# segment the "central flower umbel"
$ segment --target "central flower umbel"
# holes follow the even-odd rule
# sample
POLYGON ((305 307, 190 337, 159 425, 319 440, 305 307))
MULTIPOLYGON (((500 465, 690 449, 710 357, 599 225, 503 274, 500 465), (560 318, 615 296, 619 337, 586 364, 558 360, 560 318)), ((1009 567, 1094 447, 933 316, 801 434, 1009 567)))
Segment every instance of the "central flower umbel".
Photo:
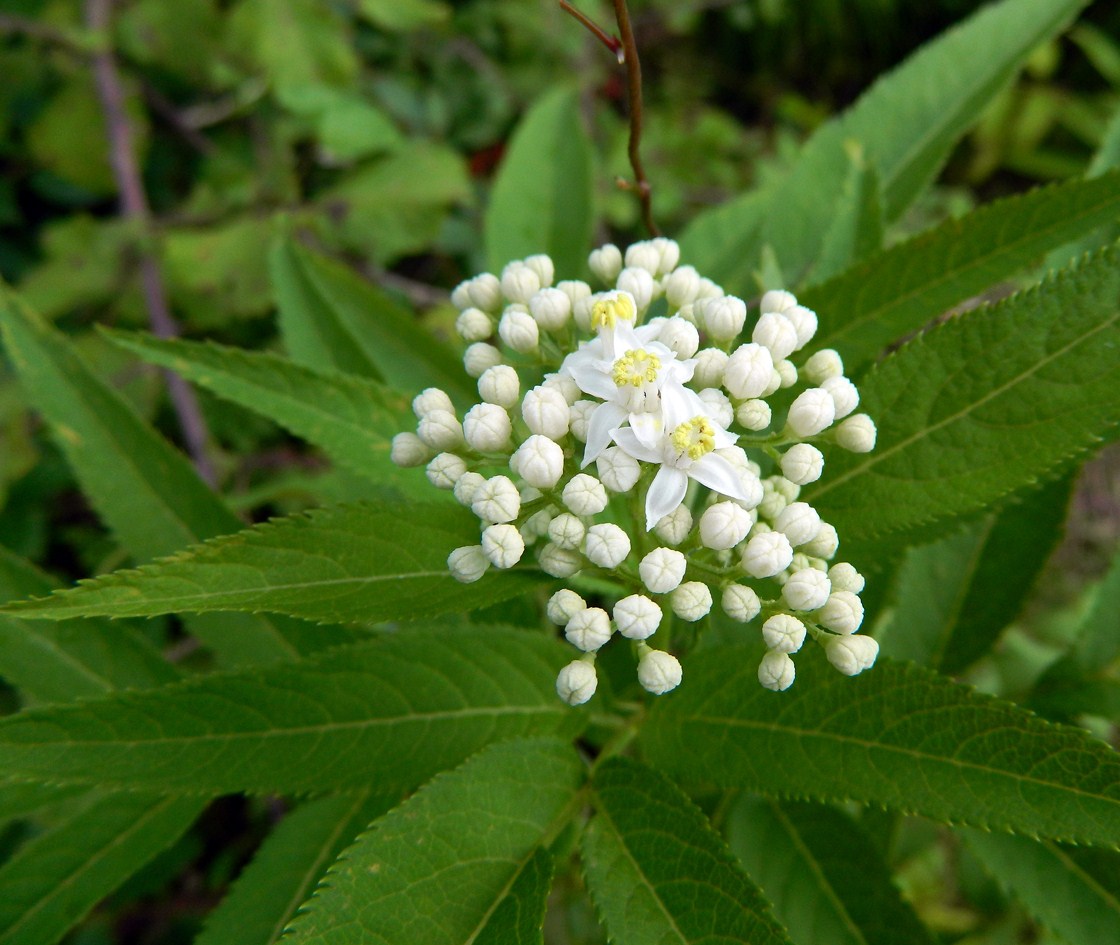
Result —
POLYGON ((612 376, 616 386, 622 388, 628 385, 637 388, 656 382, 661 367, 661 360, 656 353, 648 352, 643 349, 631 349, 615 360, 612 371, 612 376))
POLYGON ((698 460, 715 449, 716 445, 715 429, 707 417, 700 415, 678 425, 671 434, 670 438, 673 448, 680 454, 694 461, 698 460))

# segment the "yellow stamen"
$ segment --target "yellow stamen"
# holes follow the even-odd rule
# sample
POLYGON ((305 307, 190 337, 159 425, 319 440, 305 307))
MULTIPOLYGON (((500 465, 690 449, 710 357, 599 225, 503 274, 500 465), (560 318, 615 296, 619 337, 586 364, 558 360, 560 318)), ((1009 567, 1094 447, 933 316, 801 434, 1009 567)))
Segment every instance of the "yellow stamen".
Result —
POLYGON ((613 363, 612 377, 616 385, 621 388, 628 385, 638 388, 647 383, 654 383, 661 368, 660 358, 654 353, 647 352, 643 349, 630 349, 613 363))
POLYGON ((620 294, 610 298, 601 299, 593 305, 591 315, 591 324, 593 329, 606 328, 614 328, 618 320, 633 322, 637 314, 633 299, 628 295, 620 294))
POLYGON ((671 435, 671 442, 679 454, 687 454, 689 458, 695 461, 714 450, 715 446, 714 430, 707 418, 703 416, 696 416, 690 420, 678 425, 671 435))

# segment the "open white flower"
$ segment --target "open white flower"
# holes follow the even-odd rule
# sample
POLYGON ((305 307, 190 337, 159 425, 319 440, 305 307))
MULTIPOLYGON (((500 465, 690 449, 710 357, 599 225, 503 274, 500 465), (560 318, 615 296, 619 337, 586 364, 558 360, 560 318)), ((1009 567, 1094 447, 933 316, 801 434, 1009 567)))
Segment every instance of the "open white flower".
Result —
POLYGON ((710 415, 710 409, 695 392, 676 385, 668 385, 661 391, 662 413, 660 417, 650 414, 626 428, 613 431, 614 440, 622 450, 640 461, 657 464, 659 468, 647 492, 645 509, 647 531, 652 529, 662 518, 675 510, 684 500, 689 477, 725 496, 746 501, 752 498, 745 493, 737 470, 727 459, 714 453, 718 449, 732 446, 738 438, 720 427, 710 415))

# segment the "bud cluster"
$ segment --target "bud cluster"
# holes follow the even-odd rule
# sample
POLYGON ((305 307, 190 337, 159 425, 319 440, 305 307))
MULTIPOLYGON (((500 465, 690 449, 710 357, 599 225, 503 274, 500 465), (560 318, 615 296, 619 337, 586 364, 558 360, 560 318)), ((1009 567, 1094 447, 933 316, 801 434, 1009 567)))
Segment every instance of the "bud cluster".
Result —
POLYGON ((879 650, 874 639, 861 634, 863 577, 849 564, 836 561, 838 534, 798 493, 822 476, 826 444, 861 453, 874 449, 876 430, 870 416, 855 412, 860 397, 835 350, 801 354, 817 329, 817 316, 787 291, 767 291, 750 326, 747 304, 680 262, 677 243, 660 237, 621 249, 609 244, 591 252, 588 265, 603 289, 575 280, 555 283, 553 262, 540 254, 463 282, 452 293, 467 373, 476 378, 480 401, 460 416, 446 392, 428 388, 413 400, 417 429, 395 436, 391 456, 399 466, 422 466, 434 487, 448 490, 480 519, 480 543, 452 550, 447 567, 462 582, 478 581, 489 568, 511 569, 532 555, 541 571, 579 585, 581 572, 608 578, 621 589, 617 599, 601 607, 566 587, 548 601, 547 614, 582 655, 560 671, 556 691, 569 704, 585 703, 596 690, 595 655, 616 633, 633 641, 640 685, 658 695, 681 683, 681 665, 670 652, 647 644, 672 617, 694 623, 718 607, 735 622, 758 621, 767 651, 758 668, 759 683, 773 691, 788 688, 796 675, 792 657, 811 636, 838 670, 851 676, 871 666, 879 650))

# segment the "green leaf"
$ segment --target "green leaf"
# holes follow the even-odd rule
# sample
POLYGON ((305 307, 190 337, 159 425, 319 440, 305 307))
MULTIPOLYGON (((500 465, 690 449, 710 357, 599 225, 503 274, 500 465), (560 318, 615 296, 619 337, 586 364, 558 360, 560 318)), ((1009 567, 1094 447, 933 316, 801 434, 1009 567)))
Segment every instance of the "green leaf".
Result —
POLYGON ((271 270, 285 343, 294 361, 321 370, 333 369, 380 379, 409 395, 429 386, 440 387, 463 402, 474 402, 475 389, 457 356, 418 325, 413 316, 341 264, 307 250, 290 238, 282 237, 273 244, 271 270))
POLYGON ((0 869, 0 945, 53 945, 109 893, 147 861, 176 840, 200 812, 204 803, 192 798, 155 798, 146 794, 122 795, 94 792, 69 817, 25 843, 0 869))
POLYGON ((818 255, 848 170, 843 148, 854 139, 879 174, 885 220, 891 223, 932 180, 957 141, 1036 47, 1058 34, 1085 4, 1086 0, 1006 0, 986 7, 915 53, 905 63, 877 81, 846 113, 822 126, 806 144, 789 174, 762 192, 749 194, 695 219, 681 239, 684 257, 697 263, 708 276, 739 294, 751 291, 751 273, 762 245, 771 244, 792 284, 818 255))
POLYGON ((56 806, 90 791, 87 787, 78 785, 64 786, 49 786, 25 782, 16 782, 0 782, 0 824, 13 819, 22 818, 56 806))
POLYGON ((194 941, 194 945, 272 945, 280 936, 302 903, 345 847, 376 818, 392 807, 393 800, 365 791, 350 795, 335 795, 308 801, 287 815, 265 840, 251 862, 236 879, 229 893, 208 917, 203 931, 194 941))
POLYGON ((418 470, 402 470, 389 460, 392 436, 415 425, 408 399, 367 378, 304 367, 272 354, 246 351, 214 344, 162 340, 146 335, 109 332, 110 339, 151 363, 161 365, 231 401, 262 414, 325 451, 332 460, 382 485, 387 485, 412 498, 431 501, 439 495, 418 470))
POLYGON ((0 720, 0 767, 8 776, 59 783, 94 783, 132 789, 217 794, 239 791, 282 793, 363 789, 372 783, 385 792, 410 789, 496 739, 525 735, 568 736, 578 732, 584 717, 555 698, 555 676, 565 657, 558 642, 532 633, 471 625, 464 628, 396 632, 371 643, 339 648, 304 662, 195 678, 164 689, 121 693, 79 705, 43 708, 0 720))
POLYGON ((543 927, 553 875, 553 859, 545 849, 538 848, 521 870, 470 945, 543 945, 543 927))
MULTIPOLYGON (((160 685, 175 679, 178 674, 147 639, 130 627, 92 619, 39 625, 3 616, 0 620, 0 673, 8 683, 19 688, 24 696, 43 701, 67 701, 84 696, 98 695, 115 688, 137 688, 160 685)), ((6 600, 50 593, 57 585, 32 565, 0 546, 0 595, 6 600)))
POLYGON ((593 778, 595 815, 585 830, 582 848, 587 884, 613 944, 625 945, 659 945, 665 943, 749 942, 753 945, 782 945, 789 940, 771 914, 768 905, 699 809, 666 777, 637 763, 616 756, 598 767, 593 778))
POLYGON ((528 112, 514 133, 495 180, 484 223, 484 238, 489 266, 498 273, 510 261, 538 253, 549 253, 561 278, 574 278, 584 270, 594 223, 593 150, 580 114, 578 89, 560 87, 545 94, 528 112))
POLYGON ((3 609, 18 616, 58 619, 74 616, 150 616, 174 612, 267 611, 315 621, 370 624, 393 620, 410 620, 446 613, 470 610, 529 592, 541 572, 519 571, 488 574, 476 584, 461 584, 450 574, 445 561, 454 547, 477 543, 477 524, 458 506, 416 504, 404 511, 398 504, 367 504, 314 510, 279 519, 206 543, 139 569, 115 572, 42 599, 6 605, 3 609))
MULTIPOLYGON (((134 557, 142 560, 166 554, 199 540, 240 530, 243 524, 200 479, 187 459, 147 425, 118 393, 101 381, 78 355, 67 340, 37 316, 14 295, 0 286, 0 327, 8 353, 32 404, 44 415, 83 490, 99 514, 134 557)), ((228 665, 296 657, 297 649, 270 621, 256 617, 195 621, 190 629, 228 665)))
POLYGON ((406 31, 446 21, 450 15, 450 9, 446 4, 435 0, 358 0, 357 12, 375 25, 391 31, 406 31))
POLYGON ((870 255, 880 249, 883 239, 882 212, 878 177, 873 166, 865 161, 857 149, 849 155, 851 166, 834 214, 826 232, 820 255, 813 265, 811 273, 813 281, 822 281, 847 268, 854 262, 870 255))
POLYGON ((831 457, 828 476, 807 497, 848 541, 862 541, 980 510, 1002 496, 1057 471, 1095 444, 1120 418, 1120 260, 1120 249, 1115 247, 1089 259, 1082 266, 997 305, 967 313, 916 339, 870 372, 861 385, 862 406, 878 423, 879 437, 874 453, 831 457))
POLYGON ((894 341, 927 325, 934 318, 1038 260, 1043 254, 1092 228, 1114 220, 1120 213, 1120 171, 1091 180, 1078 180, 1036 189, 1026 194, 995 201, 960 218, 946 222, 878 254, 835 277, 800 294, 801 303, 817 311, 820 323, 814 346, 835 348, 842 354, 848 375, 855 375, 894 341))
POLYGON ((788 929, 792 941, 819 945, 922 945, 933 940, 893 884, 890 870, 868 836, 848 815, 828 806, 745 797, 733 809, 728 822, 728 845, 771 901, 777 917, 788 929))
POLYGON ((1000 884, 1011 891, 1037 919, 1072 945, 1095 945, 1099 943, 1120 941, 1120 855, 1113 851, 1075 848, 1048 841, 1037 842, 1021 837, 987 834, 974 830, 961 830, 966 842, 1000 884))
POLYGON ((360 939, 391 945, 466 945, 484 938, 525 871, 539 872, 538 850, 548 845, 577 812, 584 767, 570 746, 550 741, 518 740, 493 745, 452 772, 446 772, 372 826, 328 874, 327 879, 291 927, 292 945, 340 945, 360 939), (440 838, 437 844, 418 843, 418 837, 440 838))
POLYGON ((649 761, 684 782, 749 789, 772 796, 793 795, 827 801, 853 799, 919 813, 934 819, 1079 842, 1113 845, 1120 841, 1120 759, 1113 750, 1080 730, 1051 724, 1014 705, 977 693, 917 666, 883 660, 855 679, 838 675, 817 652, 805 653, 798 660, 798 679, 791 689, 778 695, 757 686, 755 649, 729 646, 696 654, 685 668, 685 682, 678 693, 655 704, 641 737, 649 761))
POLYGON ((878 632, 885 656, 918 661, 948 674, 957 674, 992 646, 1003 629, 1018 615, 1027 594, 1060 537, 1072 483, 1067 479, 1048 485, 998 514, 990 515, 933 544, 909 550, 900 571, 892 616, 878 632))

